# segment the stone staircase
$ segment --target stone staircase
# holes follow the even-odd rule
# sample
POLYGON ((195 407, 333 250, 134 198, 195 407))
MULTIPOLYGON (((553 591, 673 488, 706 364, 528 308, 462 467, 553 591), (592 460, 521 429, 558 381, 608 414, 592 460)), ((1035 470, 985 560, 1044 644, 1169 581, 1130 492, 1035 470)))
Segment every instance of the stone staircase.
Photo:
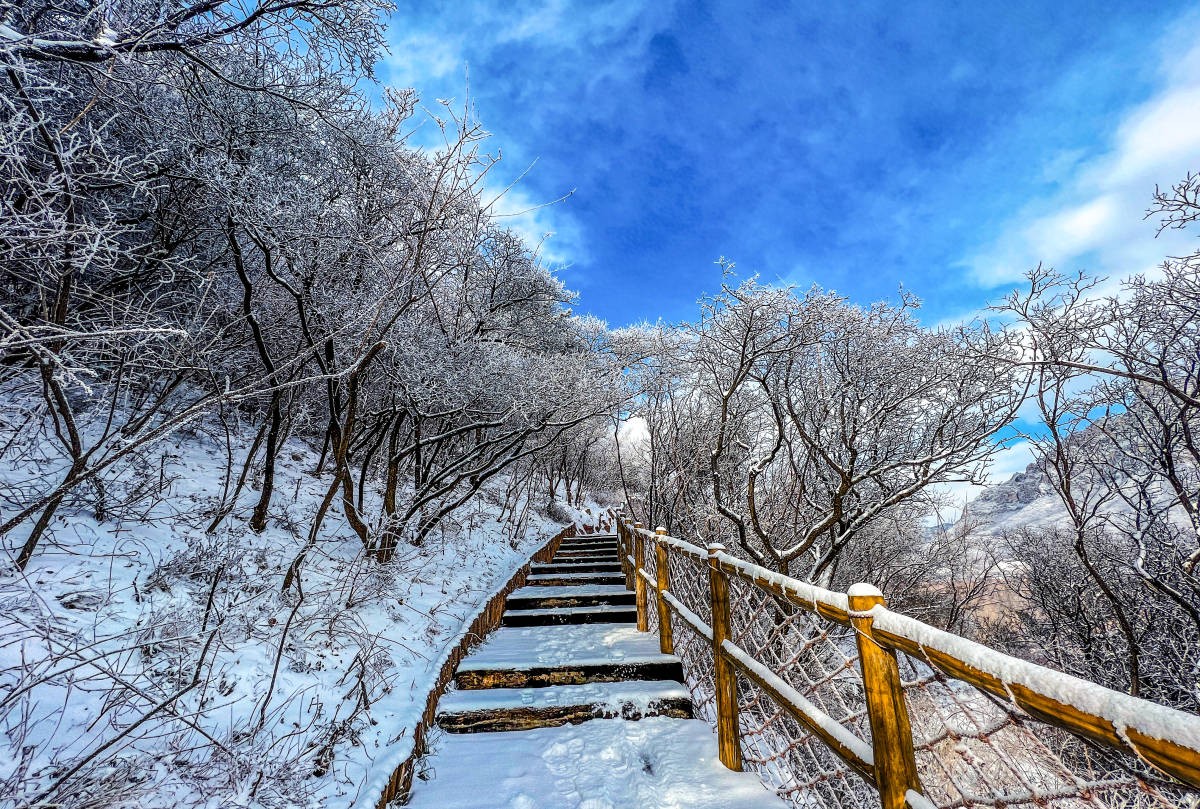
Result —
POLYGON ((440 700, 437 724, 451 733, 548 727, 606 717, 633 719, 660 715, 691 719, 692 709, 677 657, 660 654, 656 636, 637 632, 634 593, 625 588, 615 537, 589 535, 565 540, 550 564, 533 564, 526 586, 508 596, 500 629, 460 664, 454 679, 456 689, 440 700))
POLYGON ((451 689, 439 700, 435 722, 446 735, 439 737, 410 798, 410 809, 622 809, 626 807, 659 807, 681 809, 763 809, 784 806, 753 774, 728 771, 717 759, 716 740, 707 722, 696 720, 677 656, 661 654, 657 634, 637 631, 635 594, 626 589, 615 536, 586 535, 564 540, 550 563, 533 565, 525 586, 508 595, 500 626, 458 664, 451 689))

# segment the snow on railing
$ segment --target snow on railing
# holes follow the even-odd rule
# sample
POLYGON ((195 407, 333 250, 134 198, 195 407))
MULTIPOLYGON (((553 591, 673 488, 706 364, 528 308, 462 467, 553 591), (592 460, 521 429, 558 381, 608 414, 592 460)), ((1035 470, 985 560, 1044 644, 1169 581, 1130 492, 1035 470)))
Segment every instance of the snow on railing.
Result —
POLYGON ((617 516, 617 532, 628 585, 637 592, 638 628, 658 631, 662 651, 680 656, 698 713, 716 727, 721 761, 732 769, 752 768, 794 806, 880 806, 886 809, 945 807, 1176 807, 1200 792, 1200 717, 1143 700, 1002 653, 889 610, 877 588, 857 584, 844 594, 820 588, 730 556, 718 544, 705 549, 617 516))

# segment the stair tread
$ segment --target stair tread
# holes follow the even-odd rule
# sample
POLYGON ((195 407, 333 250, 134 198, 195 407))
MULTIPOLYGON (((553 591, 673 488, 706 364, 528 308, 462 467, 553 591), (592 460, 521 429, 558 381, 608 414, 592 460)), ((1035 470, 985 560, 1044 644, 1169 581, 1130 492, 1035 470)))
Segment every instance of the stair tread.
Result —
POLYGON ((597 585, 606 584, 617 585, 618 582, 623 581, 624 577, 620 572, 613 572, 599 571, 597 572, 532 573, 526 579, 526 585, 537 585, 544 582, 575 581, 586 583, 592 583, 597 585))
POLYGON ((508 597, 510 602, 514 600, 574 597, 605 596, 625 595, 632 592, 621 584, 583 584, 579 585, 553 585, 525 586, 514 591, 508 597))
POLYGON ((505 611, 505 615, 531 616, 565 614, 600 613, 628 614, 632 610, 636 615, 636 606, 625 604, 598 604, 596 605, 581 605, 561 607, 514 609, 510 607, 505 611))
POLYGON ((626 666, 642 664, 678 664, 679 657, 661 654, 658 638, 653 634, 638 631, 633 625, 596 623, 579 625, 557 625, 526 627, 500 627, 460 663, 457 671, 520 670, 588 666, 626 666))
POLYGON ((588 683, 580 685, 567 685, 536 688, 502 688, 448 691, 439 701, 438 713, 443 714, 490 710, 517 709, 534 709, 550 706, 612 706, 618 709, 630 703, 646 711, 656 701, 691 699, 687 688, 679 682, 646 680, 588 683))

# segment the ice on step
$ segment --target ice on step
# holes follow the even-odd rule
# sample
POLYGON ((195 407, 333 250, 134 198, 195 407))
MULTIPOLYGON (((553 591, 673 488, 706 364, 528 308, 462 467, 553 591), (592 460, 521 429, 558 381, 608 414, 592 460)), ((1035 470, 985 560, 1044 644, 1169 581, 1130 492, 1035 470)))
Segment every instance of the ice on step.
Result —
POLYGON ((647 713, 651 705, 667 700, 689 699, 689 692, 681 683, 669 681, 623 681, 534 688, 503 688, 453 691, 446 693, 438 703, 438 713, 457 713, 514 708, 538 708, 555 705, 589 705, 607 707, 617 711, 626 705, 632 705, 642 713, 647 713))
POLYGON ((626 809, 630 807, 655 807, 659 809, 782 809, 786 804, 762 786, 755 774, 731 772, 718 762, 716 740, 706 722, 657 717, 634 721, 600 719, 576 725, 516 732, 444 735, 436 743, 434 756, 428 761, 434 777, 415 783, 410 809, 626 809))
POLYGON ((490 635, 486 641, 461 662, 458 671, 505 669, 526 669, 573 665, 602 665, 611 663, 678 662, 677 657, 660 653, 659 640, 656 634, 637 631, 636 626, 628 624, 587 624, 522 627, 502 627, 490 635))

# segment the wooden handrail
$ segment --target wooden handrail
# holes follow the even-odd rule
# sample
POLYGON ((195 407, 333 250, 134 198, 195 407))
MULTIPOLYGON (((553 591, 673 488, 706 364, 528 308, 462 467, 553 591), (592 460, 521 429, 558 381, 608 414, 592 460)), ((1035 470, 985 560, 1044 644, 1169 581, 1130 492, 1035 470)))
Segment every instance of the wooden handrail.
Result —
MULTIPOLYGON (((879 790, 885 807, 926 807, 912 753, 912 738, 893 654, 898 651, 922 660, 947 675, 1011 703, 1034 718, 1111 749, 1135 755, 1191 787, 1200 787, 1200 717, 1138 698, 1000 652, 887 609, 877 590, 869 585, 855 585, 848 595, 820 588, 730 556, 718 545, 706 551, 681 539, 632 527, 620 519, 627 544, 653 542, 659 571, 665 570, 672 552, 708 562, 714 626, 708 626, 670 591, 670 583, 639 568, 631 578, 657 590, 662 627, 664 613, 677 616, 690 628, 713 642, 717 681, 718 729, 736 727, 736 680, 721 670, 733 665, 879 790), (736 577, 821 618, 856 630, 873 740, 871 745, 855 736, 733 642, 728 633, 728 591, 722 586, 726 577, 736 577)), ((730 751, 721 743, 721 758, 741 765, 740 751, 730 751)))
POLYGON ((1015 704, 1035 718, 1102 745, 1139 756, 1161 770, 1192 786, 1200 786, 1200 717, 1145 700, 1003 653, 877 606, 872 611, 875 639, 887 646, 923 660, 949 676, 1015 704))

